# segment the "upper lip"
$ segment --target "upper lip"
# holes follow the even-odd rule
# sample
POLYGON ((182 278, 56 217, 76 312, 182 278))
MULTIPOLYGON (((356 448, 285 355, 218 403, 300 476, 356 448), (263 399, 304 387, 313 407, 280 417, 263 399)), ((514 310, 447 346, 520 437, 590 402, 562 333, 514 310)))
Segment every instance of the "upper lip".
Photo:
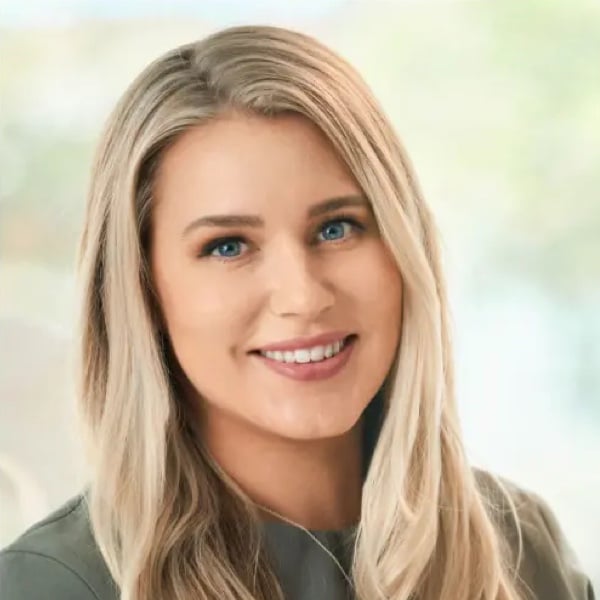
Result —
POLYGON ((262 346, 256 350, 261 351, 291 351, 309 348, 316 346, 323 346, 331 344, 337 341, 341 341, 350 335, 352 332, 339 331, 333 331, 309 337, 300 337, 291 339, 262 346))

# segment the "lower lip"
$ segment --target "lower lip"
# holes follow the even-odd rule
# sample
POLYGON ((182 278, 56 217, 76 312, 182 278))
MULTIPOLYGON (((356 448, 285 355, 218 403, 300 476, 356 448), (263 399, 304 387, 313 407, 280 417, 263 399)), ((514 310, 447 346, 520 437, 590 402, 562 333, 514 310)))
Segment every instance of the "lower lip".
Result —
POLYGON ((344 347, 339 353, 332 357, 318 362, 300 363, 290 363, 280 362, 266 357, 260 354, 254 354, 263 364, 277 373, 292 379, 302 381, 313 381, 326 379, 332 377, 341 371, 348 361, 353 351, 357 338, 353 335, 346 343, 344 347))

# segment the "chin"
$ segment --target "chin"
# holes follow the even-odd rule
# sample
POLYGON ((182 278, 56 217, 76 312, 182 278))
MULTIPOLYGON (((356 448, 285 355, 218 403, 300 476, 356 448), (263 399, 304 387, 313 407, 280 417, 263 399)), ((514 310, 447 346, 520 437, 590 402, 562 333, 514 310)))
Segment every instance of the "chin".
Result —
POLYGON ((307 415, 282 416, 278 419, 273 419, 267 424, 262 424, 262 429, 266 432, 288 440, 303 441, 319 440, 339 437, 348 433, 357 423, 361 415, 361 411, 354 415, 347 414, 341 415, 325 415, 313 412, 307 415))

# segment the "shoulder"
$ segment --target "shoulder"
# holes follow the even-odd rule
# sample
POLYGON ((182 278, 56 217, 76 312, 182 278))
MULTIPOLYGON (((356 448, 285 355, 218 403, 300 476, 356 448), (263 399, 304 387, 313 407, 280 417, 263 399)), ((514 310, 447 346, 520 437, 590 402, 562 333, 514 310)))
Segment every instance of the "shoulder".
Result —
POLYGON ((511 481, 494 475, 484 470, 474 469, 475 477, 489 512, 509 549, 510 555, 517 570, 519 578, 531 592, 533 598, 548 600, 594 600, 595 596, 590 580, 582 571, 578 561, 562 530, 554 513, 545 500, 535 493, 519 486, 511 481), (511 503, 515 510, 517 519, 513 516, 511 503))
POLYGON ((118 593, 93 537, 90 526, 85 496, 78 495, 26 531, 10 545, 0 552, 0 599, 5 600, 116 600, 118 593))

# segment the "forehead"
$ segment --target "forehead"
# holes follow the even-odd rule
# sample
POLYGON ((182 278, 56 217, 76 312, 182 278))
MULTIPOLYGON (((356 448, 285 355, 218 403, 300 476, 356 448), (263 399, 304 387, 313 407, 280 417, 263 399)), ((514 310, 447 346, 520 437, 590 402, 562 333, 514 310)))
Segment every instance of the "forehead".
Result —
POLYGON ((283 206, 290 210, 308 205, 325 198, 360 192, 355 179, 324 134, 309 120, 298 115, 268 117, 233 114, 194 128, 186 132, 165 152, 158 170, 155 185, 155 209, 186 214, 207 211, 219 212, 252 210, 263 211, 283 206))

